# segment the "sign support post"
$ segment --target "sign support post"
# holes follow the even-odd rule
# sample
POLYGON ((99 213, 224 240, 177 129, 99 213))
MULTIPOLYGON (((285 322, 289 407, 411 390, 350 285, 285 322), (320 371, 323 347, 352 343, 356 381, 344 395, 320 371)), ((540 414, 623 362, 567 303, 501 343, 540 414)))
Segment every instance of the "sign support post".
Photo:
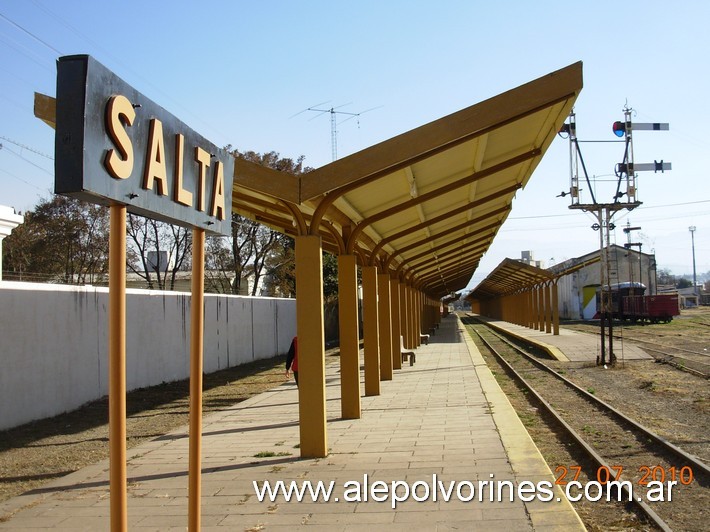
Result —
POLYGON ((61 57, 58 62, 55 126, 55 192, 110 207, 109 282, 109 377, 110 519, 112 532, 126 532, 127 526, 126 415, 126 212, 193 228, 193 251, 190 350, 190 397, 188 529, 192 532, 200 531, 202 398, 204 318, 205 225, 210 233, 228 236, 231 232, 231 213, 226 200, 231 193, 235 158, 226 150, 219 148, 137 91, 88 55, 61 57))
POLYGON ((109 435, 110 457, 110 520, 112 532, 127 532, 127 485, 126 462, 126 303, 126 206, 114 203, 110 207, 109 268, 109 325, 108 329, 109 369, 109 435))
POLYGON ((202 408, 204 313, 204 262, 205 230, 194 227, 193 232, 193 252, 191 294, 190 360, 190 402, 189 425, 189 487, 188 510, 188 531, 193 532, 199 532, 201 525, 201 482, 202 408))

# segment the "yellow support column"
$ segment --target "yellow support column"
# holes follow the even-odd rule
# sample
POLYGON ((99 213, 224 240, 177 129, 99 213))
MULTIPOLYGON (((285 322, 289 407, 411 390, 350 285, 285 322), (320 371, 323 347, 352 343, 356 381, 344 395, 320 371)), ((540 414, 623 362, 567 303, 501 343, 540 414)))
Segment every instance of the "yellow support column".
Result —
POLYGON ((417 346, 421 345, 422 319, 422 292, 416 288, 415 293, 416 308, 415 325, 415 339, 417 343, 417 346))
POLYGON ((414 348, 419 347, 419 336, 417 333, 418 326, 417 295, 417 290, 413 285, 410 289, 411 306, 412 310, 411 317, 411 341, 414 348))
POLYGON ((552 322, 551 299, 551 290, 549 286, 544 286, 545 304, 545 332, 549 334, 552 332, 552 322))
POLYGON ((407 284, 404 293, 407 303, 406 302, 407 310, 407 337, 404 345, 409 349, 414 349, 418 346, 414 342, 414 304, 412 300, 412 287, 407 284))
POLYGON ((407 288, 405 282, 400 282, 399 287, 400 299, 399 297, 400 307, 400 332, 402 339, 405 348, 411 348, 409 341, 409 333, 408 329, 409 319, 408 317, 409 311, 407 303, 407 288))
POLYGON ((375 396, 380 394, 380 370, 379 339, 377 273, 377 268, 373 266, 366 266, 362 268, 363 300, 364 342, 365 376, 365 396, 375 396))
POLYGON ((515 297, 509 294, 506 298, 506 309, 507 317, 506 321, 511 323, 515 323, 515 297))
POLYGON ((527 295, 527 301, 528 309, 527 318, 527 322, 526 326, 531 329, 533 326, 534 307, 533 290, 528 288, 527 295))
POLYGON ((554 281, 552 285, 552 299, 553 333, 555 335, 559 335, 560 330, 559 313, 558 288, 557 281, 554 281))
POLYGON ((419 335, 417 331, 418 327, 417 319, 416 296, 416 288, 410 285, 410 294, 411 316, 411 326, 410 331, 411 337, 411 341, 413 348, 419 347, 419 335))
POLYGON ((429 334, 429 329, 431 326, 431 301, 429 301, 429 296, 425 295, 422 298, 422 332, 425 334, 429 334))
POLYGON ((384 273, 377 276, 378 286, 378 306, 379 328, 379 343, 381 374, 380 380, 392 380, 393 376, 392 344, 391 325, 391 312, 390 291, 389 274, 384 273))
POLYGON ((357 419, 361 418, 360 385, 359 343, 357 272, 356 255, 339 255, 338 260, 338 280, 340 351, 341 388, 341 411, 343 419, 357 419))
POLYGON ((431 328, 433 327, 434 323, 434 304, 432 298, 427 298, 426 315, 426 321, 425 326, 426 330, 422 332, 428 333, 431 328))
POLYGON ((401 369, 400 334, 401 336, 400 311, 400 300, 399 283, 397 278, 392 276, 390 280, 391 300, 391 335, 393 363, 393 369, 401 369))
POLYGON ((295 237, 296 259, 297 320, 299 383, 299 411, 300 453, 303 458, 327 457, 325 371, 322 260, 321 237, 316 235, 303 235, 295 237))
POLYGON ((539 286, 537 290, 538 302, 538 317, 537 315, 538 323, 538 331, 544 331, 545 324, 544 321, 545 304, 544 293, 544 286, 539 286))

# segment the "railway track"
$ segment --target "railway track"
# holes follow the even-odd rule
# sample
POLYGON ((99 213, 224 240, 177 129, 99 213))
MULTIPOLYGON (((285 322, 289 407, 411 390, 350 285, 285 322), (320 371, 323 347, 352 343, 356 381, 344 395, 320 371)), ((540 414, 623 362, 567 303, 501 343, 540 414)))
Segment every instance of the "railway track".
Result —
MULTIPOLYGON (((676 355, 653 347, 643 346, 643 349, 649 353, 656 361, 663 363, 668 364, 680 370, 706 378, 710 378, 710 364, 701 360, 693 359, 676 355)), ((640 343, 642 342, 638 340, 632 340, 640 343)))
MULTIPOLYGON (((577 386, 554 370, 480 323, 473 325, 468 321, 471 328, 508 374, 534 398, 534 402, 543 407, 565 431, 568 437, 588 455, 595 465, 596 471, 586 471, 589 479, 601 481, 610 480, 628 481, 623 497, 628 499, 629 489, 634 493, 631 502, 660 530, 699 530, 708 526, 702 513, 710 504, 710 468, 696 457, 665 440, 577 386), (671 487, 672 502, 648 502, 643 500, 649 481, 662 481, 666 487, 669 480, 677 483, 671 487)), ((572 470, 559 467, 554 471, 560 483, 572 480, 572 470)))
MULTIPOLYGON (((658 334, 653 332, 649 332, 635 328, 625 328, 622 324, 621 328, 623 331, 623 337, 628 340, 646 343, 652 343, 660 347, 698 356, 703 357, 710 358, 710 354, 706 351, 701 351, 680 347, 676 345, 665 344, 658 341, 658 334), (644 340, 643 337, 649 338, 644 340)), ((694 326, 698 324, 691 324, 694 326)))
MULTIPOLYGON (((623 333, 613 333, 614 341, 632 342, 640 345, 651 356, 658 362, 668 364, 678 369, 706 378, 710 378, 710 352, 700 351, 658 342, 657 334, 617 326, 615 330, 622 328, 623 333), (646 335, 649 339, 643 339, 646 335)), ((599 334, 596 329, 592 331, 589 327, 578 328, 570 327, 576 330, 580 330, 587 333, 599 334)))
POLYGON ((698 351, 670 345, 662 344, 655 340, 650 340, 639 338, 639 336, 645 333, 638 331, 631 333, 625 330, 623 334, 614 334, 614 339, 633 342, 638 344, 653 357, 659 362, 666 363, 678 369, 701 376, 706 378, 710 378, 710 353, 698 351))

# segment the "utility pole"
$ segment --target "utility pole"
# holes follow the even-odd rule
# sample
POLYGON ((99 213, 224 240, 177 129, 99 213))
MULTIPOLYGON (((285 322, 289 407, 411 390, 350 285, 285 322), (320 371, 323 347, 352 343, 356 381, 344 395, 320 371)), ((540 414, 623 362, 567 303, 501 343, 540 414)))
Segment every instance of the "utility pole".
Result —
MULTIPOLYGON (((597 365, 615 364, 616 358, 613 349, 613 316, 614 312, 610 276, 610 232, 616 229, 612 219, 618 211, 625 210, 632 210, 642 204, 638 199, 638 188, 636 180, 636 171, 646 171, 663 172, 671 169, 671 163, 659 162, 638 164, 634 162, 632 131, 636 130, 665 131, 669 129, 668 123, 632 123, 631 118, 632 109, 624 107, 624 121, 615 121, 612 126, 613 133, 620 138, 625 137, 625 147, 623 161, 615 166, 615 174, 617 178, 616 189, 611 202, 598 202, 580 148, 580 142, 607 142, 605 141, 580 141, 576 134, 576 114, 572 112, 567 123, 563 124, 559 135, 567 134, 570 142, 570 190, 562 192, 559 196, 571 195, 570 209, 579 210, 593 214, 597 220, 591 228, 599 232, 600 252, 600 297, 599 301, 601 349, 600 357, 597 357, 597 365), (580 167, 591 199, 591 203, 582 203, 580 199, 580 167), (607 330, 608 332, 608 359, 607 356, 607 330)), ((622 301, 616 301, 617 306, 622 301)))
POLYGON ((689 230, 691 234, 692 250, 693 272, 693 283, 694 293, 696 296, 696 303, 698 303, 698 293, 696 273, 695 251, 694 242, 694 233, 696 230, 696 226, 689 226, 689 230))

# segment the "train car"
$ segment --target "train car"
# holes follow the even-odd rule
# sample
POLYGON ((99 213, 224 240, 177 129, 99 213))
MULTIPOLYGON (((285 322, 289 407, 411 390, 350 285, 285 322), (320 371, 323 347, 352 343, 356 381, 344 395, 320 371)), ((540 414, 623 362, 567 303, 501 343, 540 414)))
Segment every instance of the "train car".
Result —
MULTIPOLYGON (((646 287, 642 283, 634 282, 626 282, 611 285, 611 310, 613 318, 622 321, 659 323, 660 322, 670 322, 674 316, 680 315, 679 299, 677 294, 645 295, 646 287)), ((600 291, 597 291, 597 302, 598 314, 601 307, 601 300, 600 291)))
POLYGON ((618 317, 623 320, 640 321, 645 321, 653 323, 665 322, 666 323, 672 321, 673 317, 680 315, 679 301, 678 294, 673 294, 648 295, 642 296, 631 295, 622 297, 623 303, 624 313, 618 317))
MULTIPOLYGON (((646 286, 638 282, 625 282, 611 285, 611 310, 612 316, 616 319, 626 319, 625 298, 629 296, 643 296, 646 290, 646 286)), ((597 314, 601 313, 601 286, 597 290, 597 314)))

